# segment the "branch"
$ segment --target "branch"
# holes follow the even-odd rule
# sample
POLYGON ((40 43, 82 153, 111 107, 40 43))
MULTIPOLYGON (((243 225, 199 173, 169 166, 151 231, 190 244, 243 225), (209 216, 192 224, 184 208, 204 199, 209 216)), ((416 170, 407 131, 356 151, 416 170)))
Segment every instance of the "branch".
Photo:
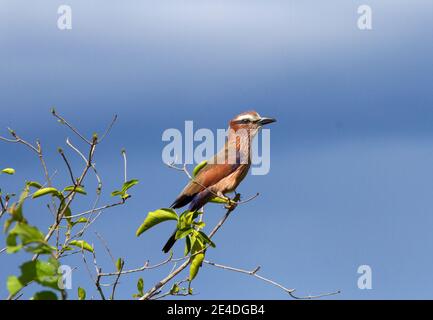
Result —
POLYGON ((0 140, 11 143, 20 143, 26 146, 36 153, 37 154, 43 168, 46 179, 48 183, 48 186, 51 186, 51 182, 50 178, 45 161, 43 157, 42 149, 39 140, 36 141, 36 147, 30 143, 18 136, 15 131, 9 128, 8 127, 9 132, 14 139, 8 139, 0 136, 0 140))
MULTIPOLYGON (((187 267, 191 262, 193 257, 197 254, 203 252, 200 251, 190 256, 185 262, 163 279, 157 283, 139 299, 142 300, 148 300, 157 293, 157 291, 175 277, 187 267)), ((223 217, 214 228, 211 232, 208 237, 212 238, 225 222, 228 218, 233 210, 237 207, 235 205, 228 208, 226 213, 223 217)), ((233 201, 238 201, 240 197, 240 194, 237 194, 233 201)))
MULTIPOLYGON (((71 218, 76 218, 84 215, 93 213, 97 211, 102 211, 106 209, 121 205, 125 203, 125 201, 121 200, 123 201, 119 202, 102 206, 100 207, 89 210, 83 212, 78 214, 72 215, 69 217, 67 217, 68 219, 71 218)), ((62 219, 66 219, 66 217, 62 217, 64 218, 62 219)))
POLYGON ((117 115, 114 115, 112 122, 110 124, 103 135, 101 137, 99 141, 100 142, 102 142, 107 135, 108 135, 115 123, 117 119, 117 115))
POLYGON ((102 299, 102 300, 106 300, 103 290, 102 290, 100 282, 101 278, 100 274, 102 270, 102 268, 98 267, 96 260, 96 255, 94 251, 92 252, 93 256, 93 261, 95 268, 96 272, 96 276, 95 285, 102 299))
POLYGON ((110 299, 110 300, 114 300, 115 292, 117 286, 119 282, 120 277, 122 273, 121 273, 123 269, 124 265, 124 261, 122 259, 119 271, 117 276, 113 285, 112 292, 110 299))
POLYGON ((126 150, 124 149, 122 149, 122 153, 121 151, 123 157, 124 163, 124 182, 127 182, 127 163, 126 150))
MULTIPOLYGON (((172 259, 173 255, 172 252, 169 257, 163 261, 157 264, 153 265, 149 265, 149 261, 146 261, 144 265, 141 267, 133 269, 120 271, 122 275, 139 272, 146 270, 154 269, 162 266, 171 262, 188 259, 186 258, 188 257, 176 259, 172 259)), ((118 275, 119 272, 112 272, 108 273, 100 273, 101 277, 114 276, 118 275)))
POLYGON ((53 108, 51 111, 51 112, 55 118, 59 119, 60 123, 64 124, 69 128, 79 137, 85 142, 89 145, 92 145, 92 142, 85 138, 77 129, 67 122, 64 118, 57 114, 55 109, 53 108))
POLYGON ((273 280, 269 279, 257 274, 261 267, 259 266, 252 270, 247 270, 236 268, 215 263, 210 261, 204 260, 203 263, 219 268, 230 271, 246 274, 254 277, 281 289, 295 299, 314 299, 327 296, 335 295, 340 293, 340 291, 322 294, 313 296, 311 295, 304 297, 300 297, 295 295, 294 293, 296 289, 291 289, 287 288, 273 280))
POLYGON ((62 149, 60 148, 59 147, 58 152, 59 152, 67 167, 71 178, 72 184, 75 185, 76 183, 73 172, 71 166, 64 153, 62 149))

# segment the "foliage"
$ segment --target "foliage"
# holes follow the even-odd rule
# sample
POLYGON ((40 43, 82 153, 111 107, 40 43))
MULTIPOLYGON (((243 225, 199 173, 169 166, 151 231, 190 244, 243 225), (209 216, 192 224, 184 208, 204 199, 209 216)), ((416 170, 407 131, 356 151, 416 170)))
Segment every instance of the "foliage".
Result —
MULTIPOLYGON (((59 119, 60 123, 66 125, 89 145, 88 159, 83 156, 84 152, 73 146, 68 138, 67 143, 69 147, 85 159, 84 167, 81 175, 77 177, 73 174, 72 167, 63 150, 59 148, 58 150, 64 161, 71 177, 71 181, 63 186, 55 187, 48 173, 41 146, 38 140, 35 145, 23 140, 14 130, 8 129, 14 140, 0 138, 3 140, 21 143, 36 153, 44 169, 46 181, 42 183, 35 181, 27 181, 19 197, 14 202, 15 194, 11 193, 4 195, 0 191, 0 218, 5 217, 3 225, 6 241, 5 251, 9 254, 24 252, 30 253, 28 260, 23 262, 20 267, 20 274, 7 276, 6 286, 9 292, 9 299, 17 298, 23 289, 35 282, 47 290, 36 292, 30 298, 34 300, 55 300, 59 298, 65 299, 66 295, 60 266, 63 258, 72 252, 88 252, 94 255, 94 248, 84 238, 86 229, 95 221, 89 219, 89 214, 74 214, 72 208, 77 194, 84 196, 88 195, 82 183, 87 174, 93 171, 98 180, 100 179, 93 163, 95 148, 100 141, 95 133, 91 139, 87 139, 52 109, 52 114, 59 119), (27 201, 36 201, 40 204, 47 205, 55 216, 53 224, 48 228, 48 232, 44 232, 35 225, 30 223, 24 213, 24 206, 27 201), (76 229, 82 224, 81 230, 76 229)), ((131 196, 127 192, 138 183, 137 179, 124 182, 120 191, 114 191, 112 195, 119 195, 122 199, 121 205, 131 196)), ((0 174, 14 175, 16 170, 12 168, 1 169, 0 174)), ((82 300, 86 298, 85 289, 78 287, 78 298, 82 300)), ((96 191, 97 198, 101 189, 101 184, 96 191)), ((123 267, 123 260, 118 263, 123 267)), ((55 183, 61 185, 61 181, 55 183)), ((107 204, 107 208, 112 206, 107 204)), ((93 213, 90 209, 89 213, 93 213)))
MULTIPOLYGON (((155 211, 149 212, 144 221, 137 230, 136 235, 139 236, 144 232, 158 224, 163 222, 172 220, 177 221, 175 237, 176 240, 185 239, 185 243, 184 256, 189 256, 190 264, 190 270, 188 280, 190 283, 197 275, 205 257, 206 249, 210 246, 215 247, 214 243, 201 229, 205 228, 205 224, 202 220, 203 216, 203 212, 199 211, 184 211, 179 215, 172 209, 162 208, 155 211)), ((194 168, 193 173, 193 178, 207 163, 207 161, 203 161, 194 168)), ((215 203, 225 203, 227 202, 223 199, 215 197, 215 203)), ((178 292, 178 286, 171 289, 171 294, 176 295, 178 292)))
MULTIPOLYGON (((205 233, 204 211, 189 211, 177 212, 170 208, 162 208, 149 212, 136 231, 136 237, 165 221, 176 221, 175 239, 184 241, 183 257, 174 259, 172 251, 168 258, 159 264, 151 265, 146 261, 142 267, 125 270, 126 261, 122 258, 114 259, 105 241, 101 240, 113 262, 114 272, 103 272, 97 263, 95 247, 86 240, 87 231, 104 210, 125 204, 131 196, 131 189, 139 183, 137 179, 127 179, 127 169, 126 152, 122 149, 122 156, 124 160, 124 179, 120 188, 110 193, 112 197, 117 197, 120 202, 110 203, 97 207, 102 191, 102 181, 93 161, 96 147, 104 140, 117 118, 116 116, 103 135, 94 134, 88 139, 52 108, 52 114, 63 125, 69 128, 86 146, 87 150, 83 151, 73 145, 70 139, 66 139, 66 145, 84 161, 80 175, 75 175, 76 165, 70 162, 65 152, 59 147, 58 151, 64 162, 71 180, 67 182, 53 179, 45 161, 40 141, 33 144, 23 139, 13 130, 9 129, 12 139, 0 137, 2 141, 17 143, 23 145, 36 154, 44 173, 45 181, 41 182, 31 180, 26 182, 18 198, 12 193, 3 193, 0 188, 0 220, 4 215, 3 231, 6 237, 6 247, 2 250, 10 254, 21 253, 26 259, 20 265, 18 275, 9 275, 5 281, 9 294, 8 299, 19 299, 24 289, 30 291, 35 283, 43 288, 28 295, 33 300, 48 300, 67 299, 62 270, 62 261, 67 255, 80 254, 101 299, 106 299, 106 285, 101 285, 101 279, 107 277, 113 280, 109 286, 112 290, 109 299, 115 299, 115 292, 121 276, 160 267, 169 263, 175 263, 172 272, 149 288, 145 288, 145 281, 140 277, 137 282, 136 291, 133 297, 141 300, 162 298, 166 296, 194 295, 191 283, 197 276, 203 264, 216 265, 204 259, 209 247, 215 248, 215 244, 211 239, 240 201, 240 195, 236 194, 233 199, 214 197, 211 202, 224 205, 228 212, 209 234, 205 233), (52 224, 41 228, 35 223, 38 217, 24 214, 25 204, 32 201, 37 205, 46 206, 54 218, 52 224), (81 213, 75 209, 76 199, 87 199, 93 192, 86 189, 83 183, 88 173, 93 173, 98 183, 92 208, 81 213), (188 278, 179 281, 176 276, 189 267, 188 278), (93 274, 88 266, 86 256, 90 255, 95 268, 93 274), (166 294, 161 292, 162 288, 174 280, 166 294)), ((191 180, 208 164, 204 160, 193 169, 192 176, 182 168, 191 180)), ((15 174, 15 169, 8 167, 0 170, 0 180, 15 174)), ((273 281, 261 276, 256 277, 278 287, 294 297, 292 289, 287 289, 273 281)), ((84 287, 77 287, 77 299, 86 300, 88 295, 84 287)), ((221 266, 227 269, 255 276, 259 268, 251 271, 221 266)))

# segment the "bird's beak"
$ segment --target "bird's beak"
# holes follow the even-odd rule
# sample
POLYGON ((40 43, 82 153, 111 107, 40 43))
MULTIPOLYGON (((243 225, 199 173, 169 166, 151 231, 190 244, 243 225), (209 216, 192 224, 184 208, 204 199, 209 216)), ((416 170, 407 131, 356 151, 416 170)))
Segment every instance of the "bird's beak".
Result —
POLYGON ((269 124, 277 121, 275 120, 277 119, 271 118, 263 117, 258 121, 260 125, 264 125, 269 124))

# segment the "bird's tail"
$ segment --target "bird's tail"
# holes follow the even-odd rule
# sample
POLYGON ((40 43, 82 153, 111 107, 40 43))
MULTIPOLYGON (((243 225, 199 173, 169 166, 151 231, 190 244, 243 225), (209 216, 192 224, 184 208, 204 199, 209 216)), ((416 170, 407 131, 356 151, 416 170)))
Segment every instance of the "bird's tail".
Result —
POLYGON ((176 238, 175 238, 177 230, 175 230, 164 246, 162 250, 164 253, 168 253, 175 243, 176 242, 176 238))

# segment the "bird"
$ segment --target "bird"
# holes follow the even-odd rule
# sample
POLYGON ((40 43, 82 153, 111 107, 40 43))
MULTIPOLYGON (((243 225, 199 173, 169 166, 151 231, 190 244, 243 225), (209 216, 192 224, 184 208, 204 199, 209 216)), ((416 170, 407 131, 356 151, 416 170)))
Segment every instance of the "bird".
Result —
MULTIPOLYGON (((251 147, 253 138, 263 126, 277 121, 276 119, 261 116, 255 111, 247 111, 236 116, 229 121, 229 126, 227 138, 224 147, 212 157, 207 162, 189 182, 171 205, 170 208, 175 209, 181 208, 189 204, 188 211, 196 211, 200 209, 215 196, 228 200, 226 194, 234 191, 247 175, 251 164, 251 147)), ((176 241, 176 229, 162 249, 163 253, 168 253, 176 241)))

